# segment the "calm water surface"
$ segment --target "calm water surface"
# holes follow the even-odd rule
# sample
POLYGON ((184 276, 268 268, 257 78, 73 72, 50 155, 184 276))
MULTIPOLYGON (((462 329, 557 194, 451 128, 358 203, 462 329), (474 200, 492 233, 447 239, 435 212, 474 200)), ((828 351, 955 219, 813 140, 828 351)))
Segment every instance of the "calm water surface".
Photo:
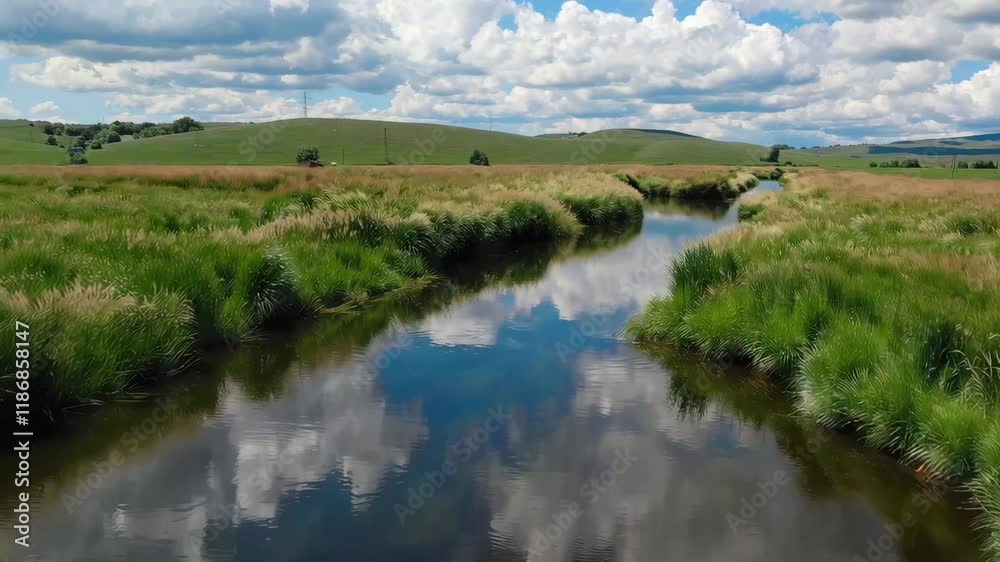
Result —
POLYGON ((674 561, 844 561, 865 560, 952 561, 975 560, 978 544, 966 498, 935 494, 888 458, 857 447, 849 438, 826 435, 792 415, 787 395, 760 376, 721 369, 676 352, 638 350, 619 335, 628 318, 666 289, 666 260, 688 244, 734 222, 735 208, 662 206, 648 208, 642 231, 596 238, 578 248, 492 258, 460 284, 403 302, 384 303, 357 315, 323 319, 301 330, 252 345, 162 389, 157 397, 115 403, 75 420, 57 436, 34 444, 32 548, 12 547, 10 482, 1 487, 3 546, 11 560, 370 561, 573 560, 674 561), (911 519, 913 524, 893 539, 884 526, 911 519))

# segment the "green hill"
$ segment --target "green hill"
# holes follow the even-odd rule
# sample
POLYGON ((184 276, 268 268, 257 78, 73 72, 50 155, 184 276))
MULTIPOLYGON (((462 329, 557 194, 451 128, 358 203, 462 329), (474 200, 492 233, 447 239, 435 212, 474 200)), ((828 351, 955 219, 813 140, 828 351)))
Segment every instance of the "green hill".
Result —
POLYGON ((867 167, 870 161, 901 160, 915 157, 924 166, 950 167, 954 160, 969 162, 980 160, 1000 160, 1000 134, 986 134, 963 137, 900 141, 884 144, 870 144, 834 146, 801 150, 782 151, 782 160, 788 159, 803 164, 817 164, 830 167, 867 167))
MULTIPOLYGON (((89 151, 86 156, 92 164, 205 164, 270 165, 293 164, 297 148, 302 145, 318 145, 323 162, 337 161, 352 164, 386 164, 386 138, 388 142, 388 160, 393 163, 466 164, 473 149, 485 150, 493 164, 536 163, 754 164, 767 152, 765 148, 749 144, 723 142, 671 132, 638 130, 607 130, 569 138, 542 138, 440 125, 341 119, 297 119, 267 123, 245 124, 223 124, 207 127, 204 131, 125 141, 89 151)), ((0 164, 51 164, 65 162, 65 149, 44 146, 45 136, 38 127, 28 127, 26 121, 0 121, 0 164)))

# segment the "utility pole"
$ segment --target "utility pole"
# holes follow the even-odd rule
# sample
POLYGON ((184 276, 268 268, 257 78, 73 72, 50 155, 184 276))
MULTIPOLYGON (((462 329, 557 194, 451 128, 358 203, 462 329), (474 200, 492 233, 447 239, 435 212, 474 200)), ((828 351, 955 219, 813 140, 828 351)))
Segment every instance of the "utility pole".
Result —
POLYGON ((389 160, 388 141, 387 132, 387 128, 384 128, 384 138, 385 156, 385 160, 387 164, 391 162, 389 160))
POLYGON ((303 104, 304 118, 308 118, 308 93, 307 91, 303 91, 303 104))

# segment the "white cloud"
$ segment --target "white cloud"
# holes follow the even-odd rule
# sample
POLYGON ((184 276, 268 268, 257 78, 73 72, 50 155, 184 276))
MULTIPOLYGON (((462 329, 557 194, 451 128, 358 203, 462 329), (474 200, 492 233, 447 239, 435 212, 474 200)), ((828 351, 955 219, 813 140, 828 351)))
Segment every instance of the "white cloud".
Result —
POLYGON ((30 111, 31 115, 36 116, 42 114, 50 114, 53 112, 59 111, 60 109, 59 105, 52 101, 45 101, 40 103, 39 103, 32 106, 30 111))
POLYGON ((14 118, 19 117, 20 113, 14 106, 12 101, 8 98, 4 97, 0 97, 0 117, 7 118, 14 118))
MULTIPOLYGON (((692 15, 680 19, 671 0, 656 0, 645 18, 591 9, 576 1, 564 2, 555 16, 546 18, 528 2, 485 0, 248 0, 225 3, 226 13, 218 14, 209 0, 191 0, 172 7, 152 2, 131 2, 121 10, 109 10, 110 0, 70 4, 33 39, 11 47, 31 62, 10 65, 11 80, 64 91, 96 92, 105 97, 112 111, 154 117, 190 113, 206 119, 265 119, 300 115, 299 90, 311 89, 318 100, 312 114, 482 124, 494 119, 506 128, 530 133, 567 127, 590 130, 602 126, 668 127, 701 134, 771 142, 785 134, 807 131, 820 138, 843 139, 902 136, 952 123, 954 129, 996 126, 994 71, 981 71, 968 85, 950 83, 950 69, 959 60, 997 60, 1000 56, 1000 9, 992 0, 703 0, 692 15), (798 11, 804 18, 832 14, 785 31, 773 25, 749 23, 749 15, 774 8, 798 11), (343 90, 392 96, 380 109, 365 113, 343 90)), ((14 0, 7 16, 15 23, 38 7, 28 0, 14 0)))

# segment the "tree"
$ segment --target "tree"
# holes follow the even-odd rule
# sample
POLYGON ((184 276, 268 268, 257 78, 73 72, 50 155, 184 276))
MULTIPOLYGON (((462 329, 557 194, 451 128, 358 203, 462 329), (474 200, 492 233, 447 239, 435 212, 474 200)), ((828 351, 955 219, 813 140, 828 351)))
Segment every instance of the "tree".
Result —
POLYGON ((50 134, 47 138, 46 140, 46 144, 52 146, 56 146, 58 143, 56 137, 50 134))
POLYGON ((780 160, 780 153, 781 149, 778 145, 774 145, 771 149, 766 161, 771 162, 778 163, 780 160))
POLYGON ((957 168, 962 169, 967 169, 970 167, 969 166, 968 162, 962 161, 961 161, 957 163, 957 168))
POLYGON ((876 168, 878 167, 878 163, 874 161, 873 161, 869 163, 869 167, 872 168, 876 168))
POLYGON ((307 164, 318 163, 320 159, 319 149, 315 146, 300 146, 296 156, 296 161, 301 164, 307 164))
POLYGON ((81 133, 80 137, 86 140, 91 140, 94 138, 94 134, 90 129, 86 129, 81 133))
POLYGON ((69 164, 78 165, 87 164, 88 162, 87 158, 82 154, 74 153, 69 155, 69 164))
POLYGON ((56 133, 56 129, 51 123, 47 123, 43 126, 43 130, 44 134, 49 135, 53 135, 56 133))
POLYGON ((154 126, 145 128, 140 131, 137 136, 139 138, 148 138, 170 134, 170 131, 163 127, 159 126, 154 126))
POLYGON ((485 166, 490 166, 489 158, 488 158, 487 154, 483 152, 478 149, 474 149, 470 157, 469 163, 474 165, 485 166))
POLYGON ((175 133, 183 133, 193 131, 202 130, 204 127, 198 122, 192 118, 185 116, 173 121, 170 128, 175 133))

